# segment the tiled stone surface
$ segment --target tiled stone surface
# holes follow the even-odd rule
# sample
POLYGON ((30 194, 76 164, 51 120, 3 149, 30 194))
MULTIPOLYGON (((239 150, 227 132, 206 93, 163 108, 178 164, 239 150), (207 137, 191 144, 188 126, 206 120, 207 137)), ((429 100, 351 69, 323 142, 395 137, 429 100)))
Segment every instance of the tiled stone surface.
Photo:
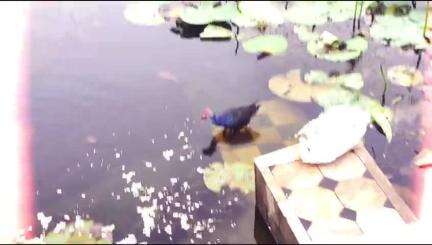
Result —
POLYGON ((308 232, 313 240, 318 241, 323 241, 327 240, 334 239, 336 233, 342 238, 353 237, 362 235, 362 232, 358 226, 355 221, 350 220, 342 218, 335 218, 335 219, 323 222, 321 221, 314 222, 308 230, 308 232))
POLYGON ((274 179, 278 185, 287 189, 295 190, 313 187, 318 185, 322 178, 322 176, 318 169, 312 166, 306 165, 299 162, 293 162, 292 164, 284 165, 278 165, 274 167, 272 171, 274 179))
POLYGON ((395 227, 404 225, 405 223, 395 209, 385 208, 384 206, 379 208, 369 209, 365 209, 357 212, 357 222, 362 231, 366 233, 371 232, 376 232, 376 231, 384 228, 383 225, 389 227, 393 226, 395 227))
POLYGON ((348 180, 363 176, 366 170, 366 168, 361 161, 355 160, 355 155, 350 152, 338 158, 334 163, 322 166, 320 168, 324 176, 333 179, 337 181, 348 180))
POLYGON ((340 212, 343 208, 343 206, 338 199, 334 192, 324 189, 320 187, 312 187, 314 188, 301 189, 293 191, 289 197, 288 196, 288 201, 293 203, 294 210, 297 215, 301 218, 311 221, 320 220, 327 220, 332 219, 338 217, 340 212))
POLYGON ((372 208, 376 208, 383 207, 387 199, 387 197, 383 192, 375 181, 371 179, 361 178, 355 178, 357 179, 346 180, 338 183, 335 191, 341 201, 345 206, 354 210, 358 210, 372 208))
MULTIPOLYGON (((269 189, 277 188, 284 196, 278 199, 278 203, 265 212, 277 213, 273 210, 280 210, 282 214, 294 213, 295 219, 287 220, 289 231, 295 236, 297 241, 310 242, 335 242, 342 241, 346 242, 353 241, 373 231, 388 228, 382 224, 391 223, 390 228, 405 225, 403 219, 377 181, 371 174, 367 174, 368 170, 360 158, 353 152, 349 152, 334 163, 327 165, 306 165, 300 161, 296 161, 286 164, 263 164, 267 179, 272 180, 269 189)), ((266 202, 257 198, 257 205, 271 202, 272 197, 267 195, 266 202)), ((283 237, 279 230, 273 229, 274 236, 283 237)), ((255 185, 267 185, 266 180, 261 183, 255 185)), ((294 241, 284 240, 283 243, 291 243, 294 241)), ((280 216, 277 223, 281 224, 280 216)), ((270 220, 273 215, 267 215, 270 220)), ((269 220, 267 221, 276 224, 269 220)))

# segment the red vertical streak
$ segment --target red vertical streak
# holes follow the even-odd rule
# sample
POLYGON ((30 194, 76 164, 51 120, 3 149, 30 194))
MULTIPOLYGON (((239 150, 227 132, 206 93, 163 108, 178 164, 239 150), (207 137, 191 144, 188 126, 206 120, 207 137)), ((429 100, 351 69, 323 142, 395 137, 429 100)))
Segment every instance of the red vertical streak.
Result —
POLYGON ((26 228, 30 226, 34 226, 34 214, 33 210, 34 198, 35 195, 33 187, 32 150, 32 138, 30 110, 30 79, 29 75, 30 47, 30 32, 29 28, 30 20, 30 6, 24 9, 25 23, 26 21, 23 39, 23 47, 20 59, 19 81, 17 99, 18 97, 18 110, 17 121, 19 124, 19 146, 20 180, 19 184, 20 188, 19 206, 21 211, 19 219, 20 221, 20 226, 27 230, 26 237, 30 237, 34 234, 26 228))

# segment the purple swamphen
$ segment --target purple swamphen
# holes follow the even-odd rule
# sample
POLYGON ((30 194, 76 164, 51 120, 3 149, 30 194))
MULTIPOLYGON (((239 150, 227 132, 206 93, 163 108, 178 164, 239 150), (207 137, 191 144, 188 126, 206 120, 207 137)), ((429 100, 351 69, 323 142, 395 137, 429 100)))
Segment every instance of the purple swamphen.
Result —
POLYGON ((219 114, 215 114, 210 108, 206 108, 202 114, 201 119, 205 120, 210 118, 213 124, 224 128, 223 134, 224 136, 228 132, 233 135, 243 128, 248 125, 251 119, 257 112, 260 106, 260 105, 256 103, 252 103, 252 104, 235 108, 229 109, 219 114))

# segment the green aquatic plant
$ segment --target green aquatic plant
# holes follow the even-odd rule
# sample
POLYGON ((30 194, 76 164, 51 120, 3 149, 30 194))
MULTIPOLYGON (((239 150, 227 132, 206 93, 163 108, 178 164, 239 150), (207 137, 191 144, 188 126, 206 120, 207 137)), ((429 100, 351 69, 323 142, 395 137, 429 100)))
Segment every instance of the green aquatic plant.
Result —
POLYGON ((280 54, 286 51, 288 47, 288 42, 285 37, 284 37, 280 35, 261 35, 250 39, 243 42, 242 45, 245 51, 249 53, 266 53, 274 55, 280 54))
POLYGON ((247 194, 254 191, 254 172, 253 165, 241 162, 227 163, 214 162, 209 165, 204 171, 203 177, 204 183, 208 189, 218 194, 224 186, 228 186, 231 189, 238 189, 244 193, 247 194))
POLYGON ((420 71, 412 67, 407 66, 403 65, 397 65, 399 66, 394 66, 387 70, 387 77, 389 78, 390 82, 397 85, 406 87, 410 87, 422 84, 423 82, 423 77, 420 71))
POLYGON ((209 2, 205 1, 201 1, 196 3, 196 5, 192 6, 188 6, 184 7, 180 15, 181 20, 189 24, 194 25, 204 25, 208 24, 212 22, 219 22, 228 21, 238 14, 238 11, 235 3, 230 2, 222 4, 215 3, 211 1, 209 2))
POLYGON ((319 36, 319 34, 315 32, 313 32, 313 27, 305 25, 294 25, 293 30, 293 32, 297 34, 299 40, 303 42, 307 42, 313 39, 317 39, 319 36))
POLYGON ((328 22, 342 22, 353 18, 353 13, 357 13, 358 17, 365 14, 365 9, 368 5, 373 3, 368 1, 364 3, 365 7, 360 12, 356 10, 356 1, 296 1, 289 7, 285 13, 285 19, 295 24, 311 26, 324 24, 328 22))
POLYGON ((203 39, 230 39, 233 35, 234 34, 230 30, 220 26, 214 25, 207 25, 203 31, 203 32, 200 33, 200 38, 203 39))
POLYGON ((251 21, 257 23, 265 23, 271 25, 279 25, 284 23, 284 18, 282 10, 282 5, 277 2, 267 1, 239 1, 238 7, 243 18, 247 18, 251 21))
POLYGON ((304 78, 305 82, 309 83, 310 84, 335 84, 343 86, 349 88, 357 90, 362 88, 364 84, 364 82, 361 74, 359 73, 352 73, 337 75, 329 76, 326 72, 319 70, 311 70, 309 73, 305 74, 304 78))
POLYGON ((128 3, 123 13, 126 20, 133 24, 138 25, 157 25, 165 23, 165 20, 161 14, 160 15, 159 8, 163 5, 169 3, 169 1, 145 1, 147 2, 128 3))
POLYGON ((341 40, 336 36, 329 32, 325 31, 317 38, 315 38, 308 41, 307 48, 308 52, 319 59, 323 59, 335 62, 342 62, 354 59, 358 57, 367 49, 368 45, 367 41, 364 37, 360 36, 355 37, 345 41, 341 40))
POLYGON ((375 23, 371 26, 370 31, 370 35, 372 38, 385 44, 389 44, 394 47, 400 47, 412 45, 417 49, 423 49, 427 46, 427 42, 425 41, 423 33, 424 25, 424 21, 425 15, 424 11, 411 10, 408 15, 400 16, 391 15, 387 15, 377 16, 375 23))

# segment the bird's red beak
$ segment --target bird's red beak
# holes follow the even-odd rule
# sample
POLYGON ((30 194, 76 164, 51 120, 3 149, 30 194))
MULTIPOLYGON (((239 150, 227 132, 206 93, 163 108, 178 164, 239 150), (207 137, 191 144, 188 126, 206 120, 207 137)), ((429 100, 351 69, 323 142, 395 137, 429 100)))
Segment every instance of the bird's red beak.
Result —
POLYGON ((201 119, 204 120, 208 119, 212 114, 212 113, 211 109, 207 107, 208 108, 204 109, 203 113, 201 115, 201 119))

